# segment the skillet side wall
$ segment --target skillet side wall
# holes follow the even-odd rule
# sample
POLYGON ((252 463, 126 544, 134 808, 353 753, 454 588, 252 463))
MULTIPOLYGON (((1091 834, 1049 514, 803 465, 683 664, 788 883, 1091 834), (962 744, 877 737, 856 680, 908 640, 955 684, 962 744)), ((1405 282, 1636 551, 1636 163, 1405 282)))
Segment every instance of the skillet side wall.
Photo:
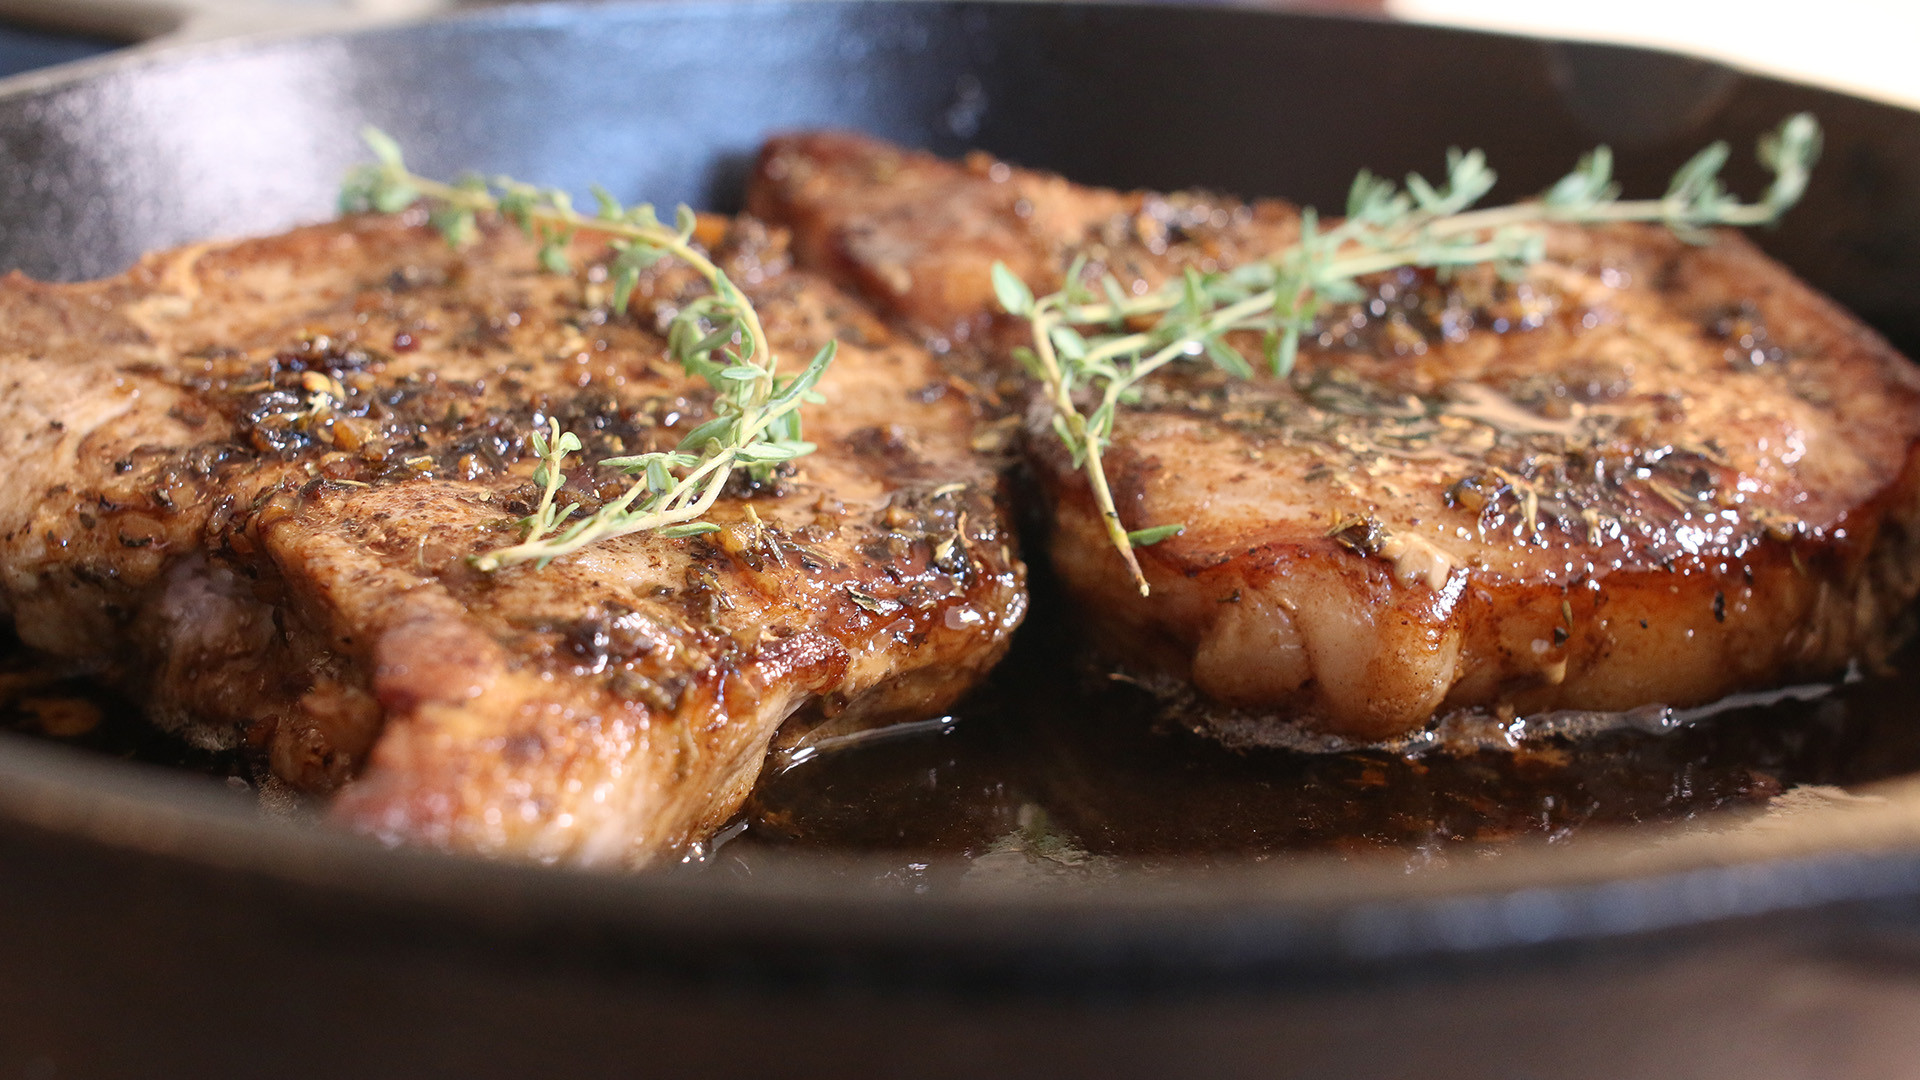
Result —
POLYGON ((1864 1080, 1912 1058, 1920 1008, 1920 948, 1910 904, 1828 910, 1826 927, 1803 918, 1748 919, 1634 939, 1377 965, 1277 970, 1218 979, 1168 977, 1039 986, 1014 974, 882 985, 860 954, 814 956, 803 974, 724 948, 691 965, 684 956, 653 961, 616 927, 534 911, 397 905, 316 886, 132 851, 75 853, 67 836, 0 827, 0 866, 40 868, 0 889, 0 1075, 117 1078, 232 1076, 442 1076, 1063 1077, 1553 1077, 1557 1080, 1618 1080, 1635 1077, 1864 1080))
POLYGON ((621 196, 723 210, 736 207, 748 159, 768 132, 805 126, 846 125, 950 155, 973 145, 1089 183, 1152 187, 1209 186, 1246 195, 1282 195, 1337 211, 1358 164, 1388 175, 1439 171, 1446 144, 1485 147, 1504 179, 1495 199, 1539 191, 1597 141, 1614 145, 1629 192, 1657 192, 1678 163, 1713 137, 1735 142, 1729 176, 1740 190, 1756 191, 1762 174, 1748 153, 1754 137, 1794 109, 1816 110, 1829 132, 1828 154, 1805 203, 1764 244, 1904 346, 1920 343, 1920 315, 1903 302, 1920 282, 1920 122, 1903 110, 1739 74, 1709 62, 1657 53, 1362 21, 1218 9, 1072 5, 769 3, 517 7, 397 29, 192 49, 97 62, 63 83, 30 76, 0 101, 0 265, 50 279, 95 277, 121 270, 142 252, 201 239, 272 231, 331 215, 340 175, 365 155, 356 131, 369 121, 396 135, 427 173, 502 172, 577 192, 599 181, 621 196))
MULTIPOLYGON (((1797 108, 1818 111, 1830 141, 1807 202, 1762 243, 1913 353, 1920 341, 1920 116, 1657 54, 1340 20, 1200 9, 809 3, 506 9, 415 27, 107 60, 70 79, 31 77, 0 98, 0 265, 48 278, 111 274, 150 248, 277 229, 330 215, 338 176, 363 155, 354 131, 368 121, 396 134, 423 172, 498 171, 583 192, 596 179, 620 197, 734 207, 748 156, 771 130, 844 125, 951 154, 972 145, 1097 184, 1213 187, 1339 206, 1354 167, 1437 172, 1445 142, 1486 147, 1505 178, 1500 198, 1538 190, 1598 140, 1614 144, 1630 191, 1658 190, 1673 167, 1713 136, 1735 142, 1734 186, 1754 191, 1751 138, 1797 108)), ((474 911, 309 891, 234 857, 210 864, 121 851, 65 833, 4 822, 0 845, 0 1077, 54 1063, 60 1076, 415 1074, 630 1074, 638 1068, 781 1075, 1168 1074, 1861 1077, 1920 1051, 1920 990, 1906 907, 1836 907, 1576 949, 1491 950, 1476 959, 1213 973, 1173 987, 1157 976, 1037 990, 1018 977, 888 994, 852 950, 831 979, 664 959, 632 944, 595 953, 590 925, 550 950, 537 943, 544 923, 571 909, 527 900, 474 911)), ((49 801, 83 815, 95 774, 48 761, 49 801)), ((1146 922, 1112 947, 1150 957, 1199 931, 1146 922)), ((811 931, 815 957, 858 928, 853 908, 811 931)), ((714 905, 715 918, 767 910, 780 900, 768 890, 714 905)), ((272 839, 284 852, 312 842, 291 828, 272 839)))

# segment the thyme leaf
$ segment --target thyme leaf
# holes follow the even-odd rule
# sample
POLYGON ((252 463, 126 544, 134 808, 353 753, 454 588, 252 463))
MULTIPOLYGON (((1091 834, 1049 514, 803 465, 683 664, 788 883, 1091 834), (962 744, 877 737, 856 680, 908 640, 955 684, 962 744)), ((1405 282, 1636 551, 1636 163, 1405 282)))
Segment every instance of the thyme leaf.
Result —
POLYGON ((571 273, 567 247, 581 228, 609 235, 615 255, 610 266, 614 310, 624 314, 642 272, 665 258, 678 259, 705 279, 711 292, 682 306, 667 329, 669 354, 690 374, 704 379, 715 392, 714 417, 687 434, 673 450, 606 459, 598 463, 635 478, 627 491, 592 514, 572 521, 577 506, 557 507, 567 458, 583 449, 580 439, 549 420, 547 433, 536 429, 529 440, 539 463, 532 478, 544 491, 535 512, 521 521, 522 542, 474 557, 474 565, 487 572, 528 561, 540 566, 599 541, 646 530, 671 539, 715 531, 720 527, 702 520, 739 469, 764 482, 780 464, 811 453, 816 447, 802 439, 799 406, 822 400, 813 389, 834 359, 836 343, 829 341, 798 375, 783 378, 756 309, 724 272, 693 244, 698 218, 687 206, 678 207, 671 225, 662 223, 651 204, 626 207, 602 188, 593 189, 597 209, 591 218, 575 211, 568 193, 500 177, 488 180, 472 176, 451 185, 416 175, 406 167, 399 144, 371 126, 361 132, 376 161, 353 168, 341 188, 342 212, 398 212, 424 198, 431 203, 429 222, 456 247, 477 236, 477 216, 496 213, 539 241, 538 263, 550 273, 571 273))
POLYGON ((1657 221, 1691 242, 1705 242, 1711 227, 1770 225, 1802 196, 1820 150, 1821 130, 1811 114, 1792 115, 1759 142, 1758 159, 1774 176, 1759 200, 1747 204, 1726 190, 1719 174, 1729 155, 1726 143, 1713 143, 1680 168, 1660 199, 1622 201, 1612 175, 1612 153, 1602 145, 1538 198, 1509 206, 1474 209, 1497 179, 1481 151, 1449 151, 1444 184, 1410 174, 1403 186, 1362 170, 1351 187, 1344 220, 1324 224, 1310 207, 1302 213, 1298 242, 1257 262, 1214 273, 1188 272, 1141 296, 1131 296, 1111 274, 1099 279, 1098 292, 1083 279, 1084 260, 1075 260, 1060 291, 1039 298, 1002 263, 993 265, 992 284, 1003 309, 1031 323, 1031 346, 1015 349, 1015 358, 1044 386, 1055 432, 1086 477, 1108 533, 1143 596, 1150 588, 1133 550, 1175 534, 1179 525, 1126 530, 1117 511, 1102 461, 1119 407, 1133 398, 1141 381, 1172 362, 1207 359, 1233 377, 1248 378, 1253 369, 1225 337, 1247 331, 1260 335, 1265 364, 1279 378, 1292 374, 1302 337, 1313 328, 1324 305, 1361 299, 1360 277, 1403 268, 1449 269, 1489 263, 1508 276, 1545 257, 1545 225, 1657 221))

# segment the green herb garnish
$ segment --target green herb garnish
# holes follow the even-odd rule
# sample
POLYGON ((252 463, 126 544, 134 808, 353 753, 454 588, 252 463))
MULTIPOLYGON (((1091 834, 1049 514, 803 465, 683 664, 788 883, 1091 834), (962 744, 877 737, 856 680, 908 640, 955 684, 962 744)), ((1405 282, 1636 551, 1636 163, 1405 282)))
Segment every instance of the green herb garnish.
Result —
POLYGON ((692 241, 697 219, 689 207, 678 207, 672 227, 659 221, 651 204, 625 208, 606 191, 595 188, 598 211, 591 219, 575 211, 566 192, 502 178, 471 177, 451 185, 415 175, 406 168, 397 142, 371 126, 362 135, 378 161, 352 170, 341 193, 342 211, 399 212, 422 198, 431 201, 430 221, 452 245, 466 244, 476 233, 478 214, 498 213, 540 240, 539 263, 550 272, 569 273, 567 246, 581 227, 612 236, 613 307, 624 314, 640 273, 666 257, 676 258, 704 278, 712 291, 682 306, 667 331, 669 353, 689 374, 703 377, 715 392, 714 417, 685 436, 674 450, 605 459, 598 463, 637 478, 621 497, 568 524, 578 506, 557 507, 567 457, 583 447, 578 437, 553 426, 550 435, 536 431, 530 440, 540 462, 533 479, 544 491, 534 513, 521 520, 521 543, 476 557, 473 564, 485 571, 532 560, 539 566, 601 540, 645 530, 672 538, 716 531, 718 526, 700 520, 720 497, 737 468, 764 482, 778 465, 814 451, 801 437, 799 405, 822 400, 812 391, 836 353, 831 340, 797 376, 783 379, 759 318, 750 301, 692 241))
POLYGON ((1061 291, 1036 299, 1026 284, 998 262, 992 280, 1001 307, 1032 322, 1032 347, 1016 349, 1018 360, 1046 387, 1054 430, 1086 475, 1114 548, 1122 555, 1142 596, 1150 590, 1132 549, 1169 538, 1180 526, 1160 525, 1128 532, 1120 521, 1102 463, 1118 407, 1136 400, 1140 381, 1171 362, 1205 357, 1234 377, 1250 377, 1254 370, 1227 335, 1260 334, 1267 364, 1277 377, 1291 374, 1302 335, 1311 329, 1324 304, 1363 300, 1357 278, 1400 268, 1454 268, 1490 263, 1509 275, 1544 257, 1544 225, 1662 221, 1688 240, 1703 241, 1708 227, 1771 224, 1801 197, 1820 148, 1820 129, 1812 116, 1799 113, 1761 140, 1757 154, 1774 179, 1759 201, 1745 204, 1725 189, 1719 174, 1729 155, 1726 143, 1713 143, 1680 168, 1661 199, 1620 202, 1609 149, 1598 147, 1537 200, 1504 207, 1471 210, 1494 186, 1495 176, 1480 151, 1449 153, 1447 182, 1438 188, 1414 174, 1403 187, 1363 170, 1352 185, 1344 221, 1324 228, 1311 208, 1303 212, 1299 242, 1258 262, 1210 275, 1189 271, 1146 295, 1132 298, 1110 274, 1095 289, 1083 279, 1084 258, 1074 260, 1061 291), (1128 330, 1148 318, 1156 321, 1145 331, 1128 330))

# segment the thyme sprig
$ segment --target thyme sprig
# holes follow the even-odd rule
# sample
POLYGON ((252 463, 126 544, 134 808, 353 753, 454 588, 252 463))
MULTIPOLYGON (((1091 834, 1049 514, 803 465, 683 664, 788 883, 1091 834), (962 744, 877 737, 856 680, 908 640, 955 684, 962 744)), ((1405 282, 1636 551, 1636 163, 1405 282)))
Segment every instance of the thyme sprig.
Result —
POLYGON ((1031 322, 1032 346, 1014 350, 1021 363, 1044 387, 1055 432, 1087 479, 1107 532, 1143 596, 1150 590, 1133 549, 1175 536, 1183 527, 1174 523, 1128 532, 1120 521, 1102 461, 1119 406, 1136 401, 1141 380, 1171 363, 1204 357, 1234 377, 1251 378, 1254 369, 1228 335, 1259 334, 1266 364, 1277 377, 1292 373, 1301 337, 1312 330, 1324 306, 1364 300, 1360 277, 1403 268, 1452 269, 1490 263, 1508 277, 1545 256, 1545 225, 1662 222, 1689 241, 1706 241, 1710 227, 1771 224, 1803 195, 1822 140, 1813 116, 1798 113, 1759 141, 1758 157, 1774 178, 1759 200, 1747 204, 1726 190, 1720 176, 1729 148, 1717 141, 1682 166, 1659 199, 1621 201, 1608 147, 1598 147, 1535 201, 1473 210, 1497 179, 1481 151, 1449 151, 1446 181, 1437 187, 1415 173, 1402 186, 1364 170, 1354 179, 1343 220, 1328 226, 1309 208, 1302 213, 1298 242, 1261 260, 1218 273, 1188 271, 1141 296, 1131 296, 1110 273, 1091 286, 1085 279, 1085 257, 1073 261, 1060 291, 1037 299, 1023 281, 998 262, 991 273, 1002 308, 1031 322))
POLYGON ((598 463, 636 478, 623 494, 586 517, 572 519, 579 505, 556 506, 568 455, 582 451, 581 440, 548 418, 549 432, 534 431, 530 440, 539 464, 533 477, 544 493, 533 513, 521 520, 522 542, 475 558, 474 565, 488 571, 531 560, 540 566, 598 541, 646 530, 671 538, 717 531, 719 526, 703 520, 739 468, 763 483, 777 466, 816 449, 801 438, 799 406, 821 400, 813 389, 835 357, 836 343, 829 341, 797 376, 783 378, 758 314, 749 300, 692 241, 697 220, 690 208, 679 206, 672 226, 662 223, 649 203, 626 208, 603 189, 594 189, 598 212, 590 218, 577 212, 565 190, 538 187, 503 177, 488 180, 471 176, 451 185, 416 175, 407 169, 398 143, 371 126, 362 135, 377 160, 351 171, 340 194, 343 211, 400 212, 423 198, 431 202, 430 221, 454 246, 466 244, 476 235, 479 214, 499 214, 540 240, 538 262, 551 273, 571 273, 567 247, 582 228, 610 236, 614 310, 624 313, 642 272, 667 257, 681 261, 707 282, 710 292, 683 305, 668 325, 668 352, 691 375, 702 377, 715 390, 714 416, 687 434, 673 450, 604 459, 598 463))

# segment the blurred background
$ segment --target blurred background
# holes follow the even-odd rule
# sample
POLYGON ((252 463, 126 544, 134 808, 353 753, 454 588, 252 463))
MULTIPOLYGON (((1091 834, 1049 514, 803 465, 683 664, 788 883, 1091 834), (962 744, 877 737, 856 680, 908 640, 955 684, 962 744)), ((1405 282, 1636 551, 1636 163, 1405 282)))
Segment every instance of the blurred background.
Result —
MULTIPOLYGON (((1528 0, 1275 0, 1277 5, 1506 31, 1670 48, 1702 55, 1750 69, 1920 108, 1920 64, 1913 61, 1913 45, 1920 40, 1920 0, 1744 0, 1609 0, 1605 3, 1528 0)), ((422 17, 443 10, 504 0, 0 0, 0 77, 131 46, 295 29, 422 17)))

